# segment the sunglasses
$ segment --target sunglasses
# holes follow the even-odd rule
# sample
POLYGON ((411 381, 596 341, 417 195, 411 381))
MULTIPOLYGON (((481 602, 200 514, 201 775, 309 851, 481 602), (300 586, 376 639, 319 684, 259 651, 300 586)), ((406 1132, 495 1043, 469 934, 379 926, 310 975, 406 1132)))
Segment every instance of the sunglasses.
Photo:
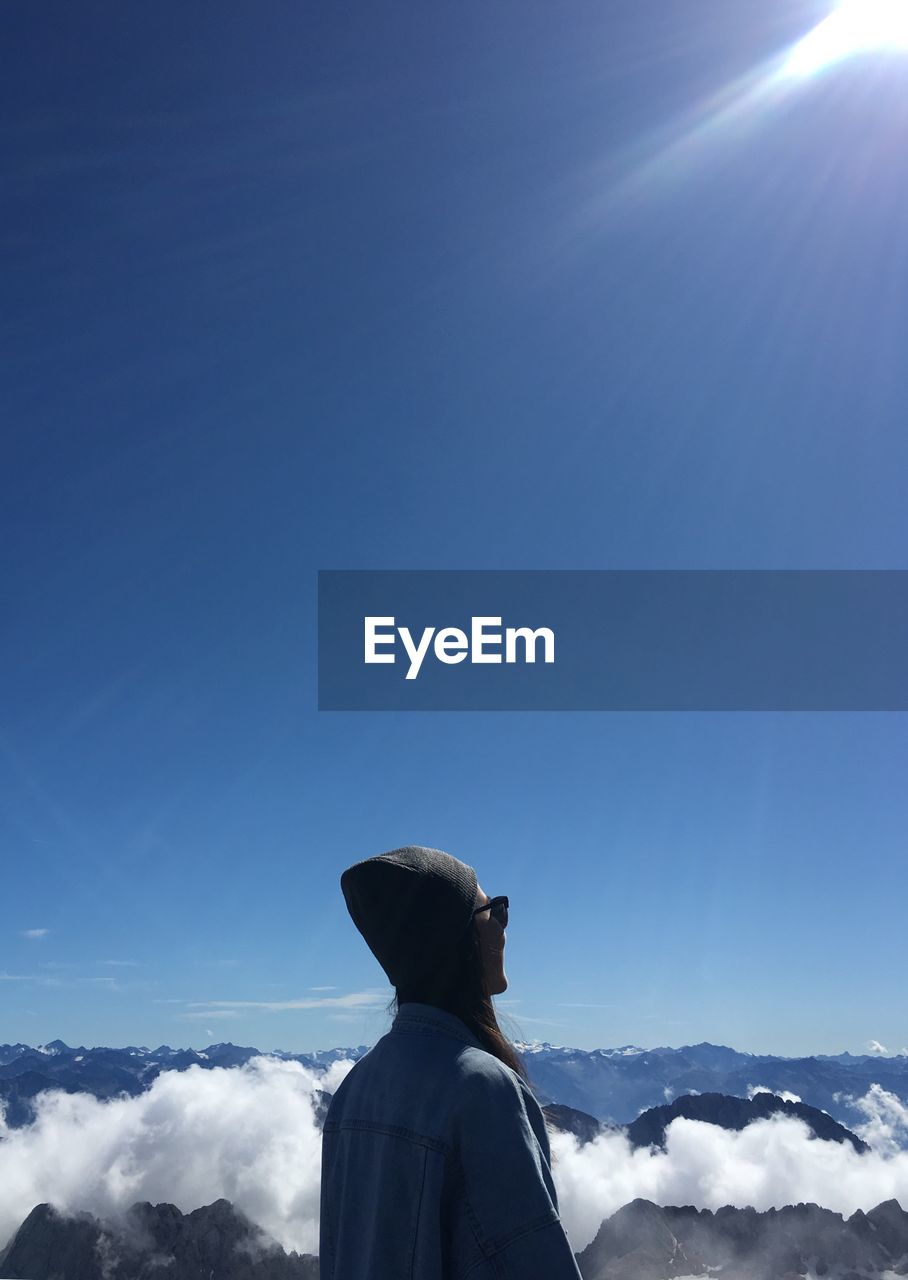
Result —
POLYGON ((508 924, 509 900, 507 896, 499 896, 492 899, 487 903, 482 906, 475 909, 473 913, 474 917, 483 911, 490 910, 492 917, 500 924, 502 928, 506 928, 508 924))

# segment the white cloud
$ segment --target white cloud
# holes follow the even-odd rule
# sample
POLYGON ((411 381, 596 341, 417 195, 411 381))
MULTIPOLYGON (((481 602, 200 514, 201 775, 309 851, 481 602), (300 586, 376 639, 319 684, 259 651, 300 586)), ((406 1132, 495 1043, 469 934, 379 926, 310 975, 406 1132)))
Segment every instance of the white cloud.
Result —
POLYGON ((883 1147, 860 1156, 849 1143, 817 1141, 804 1122, 781 1114, 754 1122, 741 1131, 730 1131, 699 1121, 676 1118, 666 1129, 666 1150, 643 1148, 632 1150, 624 1135, 607 1132, 582 1148, 571 1135, 551 1134, 555 1178, 563 1219, 575 1251, 588 1245, 604 1219, 637 1196, 665 1205, 690 1205, 715 1210, 726 1204, 764 1209, 811 1201, 846 1215, 892 1198, 908 1205, 908 1150, 896 1148, 891 1137, 908 1119, 908 1110, 893 1096, 875 1085, 864 1100, 869 1120, 860 1132, 866 1142, 878 1137, 883 1147))
POLYGON ((550 1018, 539 1018, 521 1014, 518 1018, 514 1017, 511 1020, 518 1029, 524 1023, 529 1024, 546 1026, 550 1027, 569 1028, 575 1024, 550 1018))
POLYGON ((878 1084, 874 1083, 862 1098, 847 1098, 867 1118, 864 1124, 853 1127, 853 1131, 876 1151, 893 1154, 908 1147, 908 1108, 896 1095, 885 1090, 878 1084))
POLYGON ((197 1021, 226 1020, 235 1019, 240 1016, 236 1010, 228 1009, 223 1010, 205 1010, 183 1013, 176 1015, 179 1020, 186 1021, 197 1021))
POLYGON ((867 1044, 868 1053, 883 1056, 888 1056, 888 1050, 879 1041, 871 1039, 867 1044))
MULTIPOLYGON (((613 1003, 597 1003, 575 1002, 561 1002, 558 1007, 573 1008, 578 1008, 617 1009, 623 1006, 613 1003)), ((657 1015, 647 1015, 651 1017, 657 1015)))
POLYGON ((48 1200, 64 1211, 86 1209, 100 1215, 115 1215, 138 1200, 174 1202, 185 1212, 225 1196, 288 1249, 317 1254, 321 1137, 314 1120, 312 1098, 315 1087, 335 1089, 352 1062, 335 1063, 324 1077, 297 1064, 258 1056, 243 1067, 163 1072, 140 1097, 100 1101, 85 1093, 46 1092, 37 1099, 37 1120, 25 1128, 7 1129, 0 1119, 0 1249, 35 1205, 48 1200))
POLYGON ((752 1099, 756 1094, 763 1093, 768 1093, 790 1102, 796 1103, 802 1101, 800 1096, 792 1092, 785 1090, 772 1089, 764 1085, 748 1085, 747 1092, 748 1098, 752 1099))
POLYGON ((332 1094, 349 1072, 353 1065, 352 1061, 343 1059, 332 1063, 317 1081, 318 1087, 332 1094))
POLYGON ((233 1009, 258 1009, 271 1012, 321 1008, 382 1008, 388 1005, 392 993, 381 994, 374 991, 357 992, 338 997, 306 998, 282 1001, 215 1000, 211 1001, 189 1001, 190 1007, 210 1010, 222 1008, 233 1009))
POLYGON ((46 937, 50 931, 48 928, 32 928, 21 931, 21 936, 27 939, 40 939, 46 937))

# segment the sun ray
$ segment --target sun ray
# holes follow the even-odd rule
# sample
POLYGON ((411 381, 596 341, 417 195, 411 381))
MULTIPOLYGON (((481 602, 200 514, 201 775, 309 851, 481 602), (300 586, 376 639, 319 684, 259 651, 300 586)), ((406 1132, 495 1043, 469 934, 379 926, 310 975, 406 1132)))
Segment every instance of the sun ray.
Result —
POLYGON ((792 77, 801 78, 813 75, 851 55, 868 52, 901 49, 908 50, 908 0, 844 0, 839 6, 792 49, 784 67, 785 73, 792 77))
POLYGON ((833 11, 798 42, 725 87, 664 130, 639 144, 635 161, 622 177, 612 182, 607 194, 590 201, 577 225, 595 226, 606 209, 678 176, 709 155, 720 142, 741 137, 749 130, 757 127, 803 89, 807 80, 850 56, 861 53, 908 50, 908 0, 842 0, 833 11))

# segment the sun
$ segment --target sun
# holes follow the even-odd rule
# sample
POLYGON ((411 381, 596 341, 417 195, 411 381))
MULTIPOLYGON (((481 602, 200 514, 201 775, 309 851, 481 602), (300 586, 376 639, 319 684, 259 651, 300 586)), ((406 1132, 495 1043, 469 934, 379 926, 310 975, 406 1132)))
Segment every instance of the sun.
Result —
POLYGON ((785 70, 792 76, 809 76, 851 55, 863 52, 902 49, 908 51, 908 0, 843 0, 836 9, 794 47, 787 60, 785 70))

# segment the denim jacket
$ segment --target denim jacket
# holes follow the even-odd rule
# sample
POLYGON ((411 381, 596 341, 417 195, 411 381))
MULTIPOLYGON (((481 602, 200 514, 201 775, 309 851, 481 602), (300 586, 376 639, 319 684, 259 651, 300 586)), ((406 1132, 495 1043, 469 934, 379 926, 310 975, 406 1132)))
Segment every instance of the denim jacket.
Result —
POLYGON ((320 1278, 324 1280, 577 1280, 581 1275, 560 1219, 544 1115, 531 1091, 515 1072, 485 1050, 460 1019, 429 1004, 402 1003, 391 1029, 353 1067, 332 1097, 323 1130, 320 1218, 320 1278))

